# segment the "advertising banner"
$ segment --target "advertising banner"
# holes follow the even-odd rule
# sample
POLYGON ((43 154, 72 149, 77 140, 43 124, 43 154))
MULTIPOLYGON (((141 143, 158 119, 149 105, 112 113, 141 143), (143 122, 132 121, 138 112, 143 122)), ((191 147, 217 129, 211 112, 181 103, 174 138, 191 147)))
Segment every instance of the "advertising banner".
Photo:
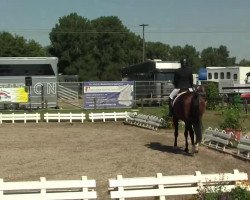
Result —
POLYGON ((132 107, 133 103, 134 93, 134 82, 132 81, 99 81, 95 82, 84 82, 84 108, 87 109, 92 109, 97 108, 101 109, 106 108, 128 108, 132 107))
POLYGON ((20 103, 27 103, 28 101, 28 92, 24 90, 26 89, 23 87, 19 87, 21 88, 0 88, 0 103, 3 102, 20 103))

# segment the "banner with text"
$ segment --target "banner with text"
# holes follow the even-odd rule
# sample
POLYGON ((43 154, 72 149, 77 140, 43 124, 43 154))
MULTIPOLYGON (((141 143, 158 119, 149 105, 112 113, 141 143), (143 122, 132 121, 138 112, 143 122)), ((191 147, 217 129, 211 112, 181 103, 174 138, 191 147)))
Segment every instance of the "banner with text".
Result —
POLYGON ((115 81, 97 81, 95 82, 84 82, 84 108, 87 109, 92 109, 97 108, 101 109, 106 108, 128 108, 132 107, 133 103, 134 93, 134 82, 132 81, 121 81, 123 82, 115 81))
POLYGON ((28 102, 28 92, 24 90, 26 89, 23 87, 19 87, 21 88, 0 88, 0 102, 5 102, 20 103, 24 103, 28 102))

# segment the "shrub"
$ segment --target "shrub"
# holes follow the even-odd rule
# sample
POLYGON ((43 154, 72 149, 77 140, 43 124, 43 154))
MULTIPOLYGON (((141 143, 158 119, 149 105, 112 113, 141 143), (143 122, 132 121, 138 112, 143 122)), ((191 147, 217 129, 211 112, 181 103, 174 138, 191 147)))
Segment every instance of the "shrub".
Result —
POLYGON ((232 106, 222 109, 222 119, 223 121, 219 124, 220 128, 224 129, 228 128, 235 129, 242 129, 243 117, 241 116, 239 108, 235 106, 232 106))
POLYGON ((209 189, 211 188, 206 187, 200 190, 199 190, 198 194, 193 196, 192 200, 248 200, 250 199, 250 195, 246 188, 239 186, 237 186, 229 192, 223 192, 224 188, 224 185, 217 184, 214 189, 209 189))
POLYGON ((250 198, 250 196, 246 189, 243 188, 239 186, 235 187, 235 188, 231 190, 230 195, 232 199, 233 200, 249 200, 250 198))
POLYGON ((216 108, 219 104, 220 101, 218 88, 218 84, 213 82, 209 82, 208 84, 207 82, 206 89, 206 95, 207 105, 207 109, 211 109, 212 110, 216 109, 216 108))

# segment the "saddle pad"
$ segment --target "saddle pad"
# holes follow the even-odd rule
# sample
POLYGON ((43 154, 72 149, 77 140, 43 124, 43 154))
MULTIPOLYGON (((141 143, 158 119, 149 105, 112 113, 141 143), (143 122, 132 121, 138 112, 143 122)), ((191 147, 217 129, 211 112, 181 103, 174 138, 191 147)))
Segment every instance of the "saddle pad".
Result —
POLYGON ((173 104, 174 106, 174 104, 179 97, 184 94, 190 91, 184 91, 182 92, 177 94, 176 98, 174 99, 173 104))

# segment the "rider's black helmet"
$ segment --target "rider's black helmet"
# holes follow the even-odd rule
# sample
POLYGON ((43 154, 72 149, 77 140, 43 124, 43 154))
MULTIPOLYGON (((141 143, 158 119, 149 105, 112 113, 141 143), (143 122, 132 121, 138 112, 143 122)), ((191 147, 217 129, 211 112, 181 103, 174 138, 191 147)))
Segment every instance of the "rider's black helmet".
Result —
POLYGON ((181 65, 181 67, 185 67, 189 64, 188 63, 186 58, 182 58, 180 61, 181 65))

